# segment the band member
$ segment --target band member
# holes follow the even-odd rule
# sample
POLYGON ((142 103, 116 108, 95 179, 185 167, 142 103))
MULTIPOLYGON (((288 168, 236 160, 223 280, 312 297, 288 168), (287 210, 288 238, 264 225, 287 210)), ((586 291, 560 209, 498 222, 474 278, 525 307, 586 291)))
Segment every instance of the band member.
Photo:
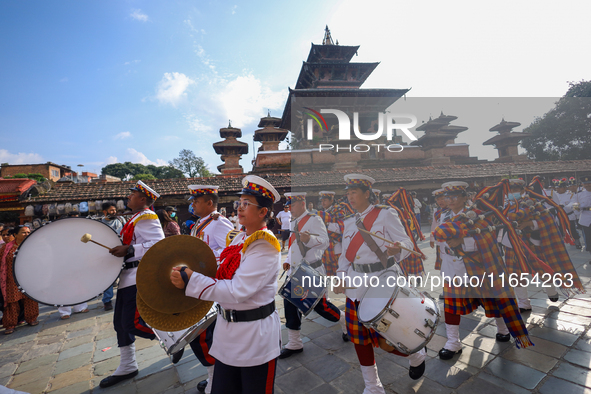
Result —
MULTIPOLYGON (((438 208, 434 211, 431 223, 430 237, 429 238, 430 243, 430 247, 436 249, 436 259, 434 268, 437 270, 441 270, 441 257, 439 248, 435 244, 433 236, 433 232, 440 223, 440 219, 443 212, 447 211, 447 202, 444 195, 444 189, 438 189, 432 192, 432 194, 435 199, 435 202, 438 208)), ((439 299, 443 300, 444 298, 443 293, 439 294, 439 299)))
MULTIPOLYGON (((465 224, 459 220, 466 209, 468 183, 457 181, 443 184, 449 210, 442 215, 439 226, 432 233, 440 250, 441 260, 441 272, 444 282, 445 321, 448 341, 439 352, 439 358, 446 360, 463 351, 459 336, 460 317, 470 313, 480 305, 484 308, 486 316, 495 318, 497 326, 496 340, 500 342, 508 342, 513 335, 518 347, 526 347, 532 345, 515 301, 513 290, 501 282, 501 274, 506 275, 503 261, 496 242, 496 233, 485 231, 470 237, 465 224), (479 278, 489 274, 493 283, 484 280, 477 287, 471 282, 471 278, 479 278)), ((474 227, 479 228, 486 228, 493 225, 490 221, 482 219, 474 227)))
MULTIPOLYGON (((300 264, 307 264, 324 276, 325 270, 322 261, 322 257, 329 244, 327 230, 321 218, 317 215, 308 211, 306 207, 306 192, 301 192, 285 193, 294 218, 291 223, 288 256, 283 266, 288 275, 295 271, 300 264)), ((282 359, 303 351, 303 344, 300 333, 301 325, 301 311, 288 300, 284 298, 284 308, 289 341, 278 357, 282 359)), ((346 332, 345 315, 338 308, 328 301, 327 297, 323 296, 322 300, 313 309, 321 316, 332 322, 340 322, 343 332, 343 340, 348 341, 346 332)))
POLYGON ((577 197, 579 208, 581 213, 579 219, 579 224, 582 228, 584 233, 585 238, 586 250, 591 254, 591 177, 584 177, 582 180, 584 190, 578 193, 577 192, 577 197))
MULTIPOLYGON (((401 246, 412 250, 413 245, 404 228, 395 210, 384 206, 378 207, 374 205, 376 199, 371 190, 374 178, 359 174, 347 174, 345 178, 348 202, 357 214, 344 220, 343 251, 339 260, 339 268, 337 273, 346 287, 355 282, 355 278, 378 276, 388 268, 407 257, 409 253, 399 247, 401 246), (366 233, 359 231, 361 225, 367 230, 397 243, 395 246, 377 238, 365 237, 366 233), (357 218, 363 224, 358 225, 357 218), (389 260, 388 256, 395 256, 389 260)), ((365 384, 366 393, 386 393, 379 378, 373 348, 379 346, 379 336, 375 330, 366 328, 357 318, 357 309, 368 283, 361 280, 362 285, 354 289, 344 289, 343 286, 335 288, 335 293, 346 293, 346 315, 348 334, 355 347, 365 384)), ((412 379, 418 379, 423 375, 425 367, 425 349, 408 356, 410 364, 409 375, 412 379)), ((391 353, 407 356, 395 350, 391 353)))
POLYGON ((136 212, 123 227, 120 235, 124 245, 115 247, 110 250, 111 254, 118 257, 124 257, 125 264, 120 276, 114 314, 114 325, 117 335, 118 346, 120 350, 120 365, 113 374, 100 382, 100 387, 105 388, 125 380, 132 378, 138 374, 138 365, 135 359, 135 337, 138 336, 149 339, 154 339, 155 335, 138 314, 136 304, 136 277, 137 267, 141 259, 150 247, 165 237, 157 215, 149 208, 160 195, 141 181, 138 181, 128 198, 127 207, 136 212))
POLYGON ((570 225, 570 232, 575 242, 575 246, 577 249, 581 249, 580 236, 576 228, 577 217, 573 205, 576 203, 575 194, 568 190, 569 183, 566 178, 561 178, 563 179, 559 180, 556 189, 556 200, 558 200, 560 205, 568 216, 568 218, 570 225))
POLYGON ((237 393, 273 393, 276 359, 280 353, 280 319, 275 307, 274 299, 277 292, 277 278, 279 270, 281 246, 271 231, 267 229, 265 224, 274 203, 280 200, 279 194, 268 182, 257 176, 249 175, 242 180, 243 187, 237 206, 239 220, 246 230, 238 234, 220 255, 220 265, 214 279, 188 269, 175 267, 171 275, 171 281, 177 287, 185 290, 186 296, 219 302, 219 311, 210 354, 216 359, 212 387, 213 394, 237 393))
POLYGON ((334 205, 335 192, 329 191, 319 191, 321 208, 317 213, 323 221, 326 227, 329 239, 329 245, 322 256, 322 260, 327 276, 331 276, 335 275, 338 268, 338 260, 342 251, 342 234, 344 227, 342 220, 332 215, 331 212, 334 205))
MULTIPOLYGON (((200 239, 207 243, 214 253, 216 260, 219 266, 219 256, 225 247, 228 234, 234 228, 230 220, 217 212, 218 199, 218 186, 206 185, 188 185, 191 195, 189 198, 195 214, 201 218, 192 227, 191 235, 200 239)), ((213 378, 215 359, 208 354, 211 347, 216 320, 206 330, 190 343, 190 345, 195 355, 208 372, 208 379, 199 382, 197 386, 198 392, 211 393, 211 386, 209 383, 213 378)), ((184 352, 184 348, 173 355, 172 362, 176 364, 181 358, 184 352)))

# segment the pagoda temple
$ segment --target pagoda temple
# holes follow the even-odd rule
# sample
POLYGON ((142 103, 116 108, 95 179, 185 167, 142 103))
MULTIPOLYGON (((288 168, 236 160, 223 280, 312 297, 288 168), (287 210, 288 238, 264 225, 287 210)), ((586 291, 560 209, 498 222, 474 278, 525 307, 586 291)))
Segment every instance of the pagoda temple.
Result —
POLYGON ((217 167, 218 171, 220 171, 222 175, 231 174, 243 174, 243 169, 239 163, 241 156, 248 153, 248 144, 237 140, 243 135, 241 129, 232 127, 230 122, 227 128, 221 128, 219 132, 221 137, 226 139, 213 144, 214 149, 217 154, 221 155, 221 159, 225 163, 217 167))
POLYGON ((517 132, 512 132, 512 129, 521 125, 519 122, 508 122, 503 119, 500 123, 488 130, 492 132, 498 131, 500 133, 482 144, 485 145, 493 145, 498 151, 499 157, 494 161, 501 162, 511 162, 524 161, 528 160, 527 155, 519 155, 518 150, 518 146, 521 140, 532 135, 531 133, 517 132))
POLYGON ((417 131, 423 131, 424 135, 417 140, 412 142, 411 145, 416 146, 420 146, 424 154, 423 165, 440 165, 457 163, 458 160, 451 160, 456 159, 473 161, 478 159, 469 160, 468 144, 455 144, 455 139, 459 133, 469 129, 463 126, 450 125, 451 122, 458 118, 452 115, 445 115, 441 111, 440 117, 433 119, 430 116, 429 121, 416 128, 417 131))

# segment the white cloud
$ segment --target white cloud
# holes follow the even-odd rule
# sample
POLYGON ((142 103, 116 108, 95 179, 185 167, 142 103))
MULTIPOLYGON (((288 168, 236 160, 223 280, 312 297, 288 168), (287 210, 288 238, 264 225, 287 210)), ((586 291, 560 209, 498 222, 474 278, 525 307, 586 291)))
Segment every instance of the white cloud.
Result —
POLYGON ((142 61, 137 59, 136 60, 128 61, 123 64, 126 65, 136 64, 142 61))
POLYGON ((0 163, 17 164, 28 164, 43 163, 45 162, 41 155, 34 153, 21 153, 21 152, 14 154, 5 149, 0 149, 0 163))
POLYGON ((147 22, 149 19, 148 15, 142 13, 141 9, 133 9, 131 14, 130 15, 133 19, 144 22, 147 22))
POLYGON ((227 84, 217 96, 222 108, 225 112, 227 117, 232 121, 232 126, 240 128, 266 115, 268 109, 279 109, 285 100, 285 91, 274 92, 268 87, 263 85, 260 80, 249 74, 249 75, 237 77, 229 82, 227 84))
POLYGON ((61 79, 60 80, 59 82, 63 83, 68 82, 68 78, 66 77, 65 77, 61 79))
POLYGON ((187 121, 191 130, 195 132, 202 133, 211 133, 213 132, 213 128, 202 120, 197 115, 193 114, 187 114, 186 113, 185 118, 187 121))
POLYGON ((183 73, 174 72, 172 73, 165 73, 157 88, 156 99, 162 103, 176 106, 182 99, 186 97, 186 91, 189 86, 195 82, 183 73))
POLYGON ((130 132, 126 131, 125 132, 121 132, 114 136, 115 141, 116 140, 129 138, 133 135, 130 132))
POLYGON ((118 162, 118 161, 117 157, 113 156, 109 156, 109 157, 105 159, 105 164, 114 164, 118 162))
POLYGON ((162 137, 162 139, 165 141, 175 141, 180 139, 180 137, 172 135, 167 135, 162 137))
POLYGON ((127 151, 126 161, 129 161, 133 163, 139 163, 145 165, 149 165, 151 164, 157 166, 163 166, 169 164, 164 160, 157 158, 155 162, 150 160, 142 153, 132 148, 128 148, 127 151))
POLYGON ((231 8, 231 12, 233 16, 236 12, 236 9, 239 7, 236 5, 235 5, 231 8))

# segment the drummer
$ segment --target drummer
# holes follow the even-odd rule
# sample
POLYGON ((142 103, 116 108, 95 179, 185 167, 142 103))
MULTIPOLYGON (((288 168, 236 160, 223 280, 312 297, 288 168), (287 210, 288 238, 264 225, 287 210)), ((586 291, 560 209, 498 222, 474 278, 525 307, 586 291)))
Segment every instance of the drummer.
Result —
POLYGON ((280 202, 280 195, 271 184, 257 176, 249 175, 242 180, 243 188, 236 206, 240 223, 246 230, 236 235, 230 244, 220 255, 220 265, 214 279, 188 269, 175 267, 171 275, 171 281, 177 287, 185 290, 186 296, 219 302, 219 313, 210 354, 216 359, 211 393, 272 393, 276 370, 276 359, 280 353, 280 320, 274 301, 277 290, 277 278, 279 271, 281 245, 265 224, 275 202, 280 202))
MULTIPOLYGON (((208 185, 188 185, 191 194, 190 199, 195 215, 201 217, 192 228, 191 235, 204 241, 212 250, 219 266, 219 257, 221 253, 226 246, 226 240, 228 235, 234 228, 232 223, 225 217, 217 212, 217 207, 219 199, 218 194, 218 186, 208 185)), ((211 384, 207 384, 214 379, 213 378, 215 359, 209 355, 209 349, 211 348, 216 321, 214 321, 202 334, 190 343, 190 345, 195 355, 208 372, 208 379, 198 383, 197 388, 199 392, 211 393, 211 384)), ((172 363, 177 363, 182 357, 185 348, 173 355, 172 363)))
MULTIPOLYGON (((360 174, 347 174, 345 178, 348 202, 357 212, 355 216, 347 218, 344 222, 343 243, 343 252, 339 260, 339 269, 336 274, 344 281, 346 286, 351 286, 349 282, 354 283, 354 277, 377 276, 385 271, 384 263, 389 267, 393 267, 396 261, 400 261, 408 256, 409 252, 402 250, 400 246, 410 249, 414 248, 412 242, 405 232, 404 228, 395 210, 385 206, 375 206, 376 200, 375 194, 371 190, 375 180, 368 176, 360 174), (366 230, 377 233, 397 243, 394 247, 378 239, 370 238, 366 241, 356 224, 356 217, 361 219, 366 230), (375 245, 376 252, 371 251, 375 245), (394 256, 393 260, 387 257, 394 256)), ((345 293, 347 297, 346 302, 346 317, 349 336, 355 347, 365 384, 366 392, 377 393, 385 393, 379 377, 375 360, 373 347, 378 347, 379 336, 373 329, 369 329, 359 322, 357 315, 357 308, 367 287, 363 286, 346 290, 341 287, 334 288, 335 293, 345 293)), ((409 375, 412 379, 418 379, 423 375, 425 368, 425 349, 408 356, 410 364, 409 375)), ((395 350, 391 353, 407 356, 395 350)))
POLYGON ((123 245, 115 247, 110 250, 111 254, 118 257, 124 257, 125 264, 119 279, 119 283, 114 313, 114 327, 117 333, 118 346, 120 350, 120 365, 113 374, 100 382, 100 387, 105 388, 125 380, 132 378, 138 374, 138 365, 135 358, 135 336, 150 339, 156 338, 153 331, 147 326, 137 312, 136 301, 136 273, 140 260, 151 246, 165 238, 157 215, 149 208, 159 196, 157 192, 139 180, 131 190, 128 200, 127 207, 136 213, 132 216, 122 229, 121 234, 123 245))
MULTIPOLYGON (((322 220, 317 214, 309 212, 306 208, 306 192, 294 192, 285 194, 287 204, 291 206, 291 211, 294 218, 291 223, 288 255, 283 265, 289 276, 304 261, 323 276, 327 273, 322 262, 322 257, 329 244, 327 230, 322 220)), ((284 298, 285 318, 289 341, 281 352, 280 359, 287 358, 292 355, 303 351, 303 344, 300 333, 301 325, 301 313, 295 305, 284 298)), ((314 309, 319 315, 332 322, 340 322, 343 332, 343 339, 347 342, 345 315, 334 305, 328 301, 328 297, 324 296, 314 309)))

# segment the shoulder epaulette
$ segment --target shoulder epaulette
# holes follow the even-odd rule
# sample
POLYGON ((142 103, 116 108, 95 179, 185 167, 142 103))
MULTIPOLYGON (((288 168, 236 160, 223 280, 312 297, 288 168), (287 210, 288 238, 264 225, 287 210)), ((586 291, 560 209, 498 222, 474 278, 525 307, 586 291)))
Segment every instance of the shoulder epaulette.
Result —
POLYGON ((273 234, 268 231, 262 230, 258 230, 248 237, 245 241, 243 245, 242 252, 245 252, 249 245, 255 241, 261 239, 263 239, 270 243, 279 253, 281 249, 281 246, 278 240, 273 234))
POLYGON ((388 209, 392 208, 392 207, 388 205, 378 204, 380 205, 376 205, 374 206, 380 209, 388 209))
POLYGON ((317 213, 308 211, 308 216, 319 216, 317 213))
POLYGON ((226 247, 230 245, 230 244, 233 240, 240 232, 239 230, 231 230, 226 236, 226 247))

